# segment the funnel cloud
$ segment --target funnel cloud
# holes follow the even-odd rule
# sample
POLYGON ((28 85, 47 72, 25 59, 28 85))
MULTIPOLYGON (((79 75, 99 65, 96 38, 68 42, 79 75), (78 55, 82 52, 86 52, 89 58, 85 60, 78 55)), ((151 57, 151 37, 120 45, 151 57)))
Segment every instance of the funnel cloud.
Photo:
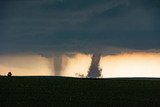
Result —
POLYGON ((88 73, 87 77, 92 78, 96 78, 101 77, 101 73, 102 69, 100 67, 99 69, 100 58, 101 60, 101 55, 96 53, 94 54, 93 54, 91 63, 88 73))
MULTIPOLYGON (((92 77, 96 78, 101 76, 101 70, 98 63, 104 59, 100 56, 111 55, 115 55, 127 52, 137 52, 142 51, 146 53, 151 52, 155 52, 160 53, 160 8, 160 4, 159 0, 0 0, 0 57, 3 55, 11 56, 20 54, 44 56, 45 61, 45 67, 47 63, 49 71, 54 71, 56 75, 70 75, 75 76, 75 74, 82 76, 92 77), (86 55, 73 55, 77 53, 88 54, 86 55), (93 54, 92 61, 89 55, 93 54)), ((6 66, 1 66, 4 68, 6 66)), ((103 68, 103 73, 105 70, 103 68)), ((108 70, 108 63, 107 68, 108 70)))
POLYGON ((62 55, 60 54, 58 54, 54 56, 54 70, 56 75, 59 75, 62 70, 62 55))

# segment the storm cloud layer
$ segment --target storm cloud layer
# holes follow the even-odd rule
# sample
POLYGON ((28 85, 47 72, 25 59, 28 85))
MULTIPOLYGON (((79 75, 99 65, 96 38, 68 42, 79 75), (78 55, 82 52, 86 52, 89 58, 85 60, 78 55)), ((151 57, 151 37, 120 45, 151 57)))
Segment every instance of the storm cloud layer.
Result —
POLYGON ((0 53, 13 53, 30 52, 28 53, 36 52, 40 53, 57 52, 88 52, 90 53, 96 51, 106 51, 118 50, 118 48, 123 48, 140 50, 159 49, 160 47, 160 13, 160 0, 1 0, 0 3, 0 53))

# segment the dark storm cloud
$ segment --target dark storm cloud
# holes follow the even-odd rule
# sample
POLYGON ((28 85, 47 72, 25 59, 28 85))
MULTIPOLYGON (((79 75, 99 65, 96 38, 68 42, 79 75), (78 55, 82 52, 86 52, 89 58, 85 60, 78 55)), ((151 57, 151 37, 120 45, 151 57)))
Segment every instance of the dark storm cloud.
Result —
POLYGON ((139 49, 143 50, 148 49, 160 49, 160 30, 159 32, 160 24, 160 4, 159 0, 94 0, 34 0, 1 0, 0 3, 0 52, 3 53, 28 52, 40 52, 45 53, 52 52, 82 52, 105 51, 110 51, 119 52, 118 48, 110 48, 113 47, 118 47, 132 49, 139 49))

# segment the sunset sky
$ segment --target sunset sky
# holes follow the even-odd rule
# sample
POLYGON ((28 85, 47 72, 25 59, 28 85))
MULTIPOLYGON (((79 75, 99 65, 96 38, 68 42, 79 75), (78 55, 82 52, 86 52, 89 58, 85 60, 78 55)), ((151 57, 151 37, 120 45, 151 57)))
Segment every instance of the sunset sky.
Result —
POLYGON ((75 76, 76 73, 87 75, 88 70, 91 62, 91 55, 96 52, 101 53, 102 55, 100 63, 100 67, 102 68, 102 77, 160 77, 160 4, 160 0, 1 0, 0 3, 0 75, 6 75, 10 70, 15 75, 36 75, 50 75, 71 76, 75 76))

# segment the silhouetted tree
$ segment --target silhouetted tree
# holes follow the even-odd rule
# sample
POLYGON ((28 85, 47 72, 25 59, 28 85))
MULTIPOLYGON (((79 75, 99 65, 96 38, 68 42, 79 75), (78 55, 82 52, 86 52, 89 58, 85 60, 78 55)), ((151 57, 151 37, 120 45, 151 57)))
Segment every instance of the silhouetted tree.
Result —
POLYGON ((10 72, 8 72, 7 76, 10 77, 12 76, 12 73, 10 72))

